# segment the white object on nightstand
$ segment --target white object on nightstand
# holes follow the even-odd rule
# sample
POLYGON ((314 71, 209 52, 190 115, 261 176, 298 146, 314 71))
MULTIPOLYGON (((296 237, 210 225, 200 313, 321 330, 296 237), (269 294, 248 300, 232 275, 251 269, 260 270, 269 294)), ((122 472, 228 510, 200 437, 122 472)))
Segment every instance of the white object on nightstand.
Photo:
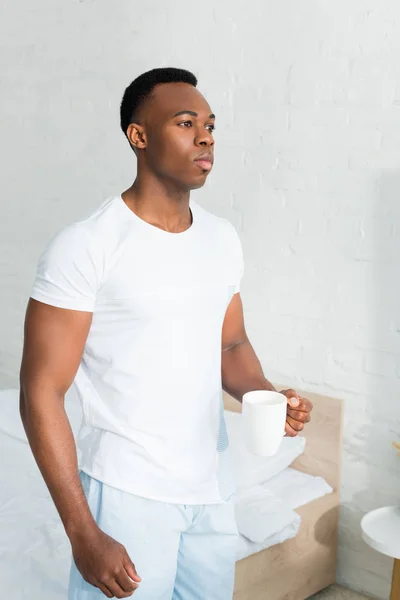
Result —
POLYGON ((361 523, 362 535, 365 542, 379 552, 394 558, 394 562, 392 584, 390 600, 400 600, 400 506, 392 506, 377 509, 368 513, 362 518, 361 523))

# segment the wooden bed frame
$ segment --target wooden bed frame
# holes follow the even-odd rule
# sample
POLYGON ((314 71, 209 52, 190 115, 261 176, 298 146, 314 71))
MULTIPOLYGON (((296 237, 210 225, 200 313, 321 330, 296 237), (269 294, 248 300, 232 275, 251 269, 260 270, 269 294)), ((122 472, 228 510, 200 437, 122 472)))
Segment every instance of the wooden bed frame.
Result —
MULTIPOLYGON (((340 481, 343 423, 343 402, 337 399, 303 391, 297 390, 299 394, 313 401, 312 421, 306 426, 305 435, 307 441, 304 453, 291 465, 296 469, 313 475, 322 476, 333 488, 333 493, 316 500, 295 510, 303 517, 300 529, 296 537, 240 560, 236 564, 234 600, 303 600, 334 583, 336 579, 337 541, 340 494, 340 481)), ((241 404, 224 392, 225 409, 241 413, 241 404)), ((286 387, 275 383, 276 390, 286 387)))

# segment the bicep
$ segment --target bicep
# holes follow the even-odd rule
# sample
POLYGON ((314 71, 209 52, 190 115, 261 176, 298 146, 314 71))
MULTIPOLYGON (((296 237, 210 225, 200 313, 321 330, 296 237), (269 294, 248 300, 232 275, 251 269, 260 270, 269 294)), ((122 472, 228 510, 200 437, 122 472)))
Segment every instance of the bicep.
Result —
POLYGON ((247 340, 247 335, 245 329, 243 309, 240 293, 235 293, 232 298, 229 304, 225 314, 222 330, 222 351, 226 350, 237 344, 247 340))
POLYGON ((81 311, 60 308, 37 301, 30 298, 25 316, 23 354, 21 368, 21 385, 23 389, 32 385, 49 386, 59 393, 64 394, 72 383, 78 369, 92 320, 92 313, 81 311))

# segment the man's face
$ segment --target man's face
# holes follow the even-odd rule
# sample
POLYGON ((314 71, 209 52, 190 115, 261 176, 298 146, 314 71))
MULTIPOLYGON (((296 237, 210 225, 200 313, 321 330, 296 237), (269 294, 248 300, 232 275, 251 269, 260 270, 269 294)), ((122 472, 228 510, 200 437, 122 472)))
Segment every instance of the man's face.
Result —
POLYGON ((214 145, 213 132, 215 118, 210 107, 205 99, 197 89, 189 84, 179 83, 169 83, 156 86, 150 99, 146 102, 140 115, 139 120, 143 128, 143 137, 144 147, 138 149, 150 169, 159 176, 174 182, 185 190, 195 189, 203 186, 212 167, 214 156, 214 145))

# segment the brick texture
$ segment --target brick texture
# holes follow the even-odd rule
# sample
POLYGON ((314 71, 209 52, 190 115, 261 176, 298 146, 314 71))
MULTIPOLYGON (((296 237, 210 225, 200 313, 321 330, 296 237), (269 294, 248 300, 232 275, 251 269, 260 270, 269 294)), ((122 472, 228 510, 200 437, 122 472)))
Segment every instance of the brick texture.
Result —
POLYGON ((338 580, 343 584, 384 599, 389 595, 390 561, 371 553, 360 540, 359 521, 364 513, 383 504, 397 503, 400 492, 399 461, 391 443, 400 437, 400 295, 398 273, 400 242, 400 87, 398 75, 400 5, 394 0, 378 3, 367 0, 329 2, 325 0, 219 1, 192 5, 180 0, 171 3, 149 0, 135 7, 127 0, 112 4, 103 0, 72 0, 58 4, 48 0, 17 3, 6 0, 0 7, 3 166, 0 231, 0 385, 17 383, 24 311, 38 257, 49 237, 65 224, 95 208, 104 198, 129 186, 135 175, 134 159, 118 127, 118 109, 123 89, 138 73, 155 66, 182 66, 197 72, 200 87, 217 115, 217 161, 207 186, 194 197, 208 209, 227 217, 238 228, 244 247, 246 267, 242 293, 248 332, 269 378, 344 398, 346 406, 338 580))

